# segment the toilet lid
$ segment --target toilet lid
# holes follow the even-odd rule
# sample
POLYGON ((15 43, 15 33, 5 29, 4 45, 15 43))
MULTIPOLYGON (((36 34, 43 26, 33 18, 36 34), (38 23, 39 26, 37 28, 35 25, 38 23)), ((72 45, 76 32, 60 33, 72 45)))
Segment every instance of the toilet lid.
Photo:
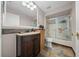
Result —
POLYGON ((52 38, 46 38, 46 41, 51 42, 52 40, 52 38))

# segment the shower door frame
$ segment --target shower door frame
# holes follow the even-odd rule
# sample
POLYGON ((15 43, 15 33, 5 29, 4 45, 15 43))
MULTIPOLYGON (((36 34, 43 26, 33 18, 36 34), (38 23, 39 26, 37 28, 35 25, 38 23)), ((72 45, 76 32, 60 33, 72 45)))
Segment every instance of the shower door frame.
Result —
MULTIPOLYGON (((73 47, 72 46, 72 39, 71 37, 71 41, 67 41, 62 39, 55 38, 54 40, 52 37, 52 42, 60 44, 67 46, 73 47)), ((69 18, 69 22, 68 25, 69 27, 70 20, 69 18)), ((50 18, 53 20, 55 18, 50 18)), ((47 26, 47 21, 46 24, 47 26)), ((49 19, 48 18, 48 20, 49 20, 49 19)))

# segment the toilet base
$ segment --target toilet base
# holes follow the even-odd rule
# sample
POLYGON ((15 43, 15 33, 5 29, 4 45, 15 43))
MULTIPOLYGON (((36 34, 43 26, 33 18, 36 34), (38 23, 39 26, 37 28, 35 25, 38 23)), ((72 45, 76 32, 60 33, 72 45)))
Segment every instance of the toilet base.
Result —
POLYGON ((52 48, 52 43, 50 42, 48 42, 46 46, 49 48, 52 48))

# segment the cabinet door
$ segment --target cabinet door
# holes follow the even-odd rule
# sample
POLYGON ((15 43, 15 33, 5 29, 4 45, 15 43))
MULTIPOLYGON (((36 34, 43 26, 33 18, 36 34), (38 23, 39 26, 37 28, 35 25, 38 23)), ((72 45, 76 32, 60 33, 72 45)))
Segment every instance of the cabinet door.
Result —
POLYGON ((28 57, 37 56, 40 51, 40 44, 39 35, 30 35, 28 36, 23 36, 19 39, 21 39, 21 56, 26 57, 28 57))
POLYGON ((31 40, 28 41, 28 47, 26 48, 28 48, 27 52, 29 57, 31 56, 32 58, 33 54, 33 41, 31 37, 31 40))
POLYGON ((33 56, 33 52, 32 54, 33 50, 33 41, 31 36, 23 36, 21 40, 21 56, 22 56, 26 57, 24 56, 30 57, 28 56, 33 56))
POLYGON ((40 44, 39 35, 35 35, 34 38, 34 48, 33 53, 34 51, 34 56, 37 56, 40 51, 40 44))
POLYGON ((21 43, 21 56, 28 56, 27 52, 28 48, 27 50, 28 46, 28 42, 23 39, 20 40, 22 40, 21 43), (24 41, 25 41, 25 42, 24 43, 24 41))
POLYGON ((27 51, 28 43, 26 37, 21 37, 21 56, 27 56, 27 51))

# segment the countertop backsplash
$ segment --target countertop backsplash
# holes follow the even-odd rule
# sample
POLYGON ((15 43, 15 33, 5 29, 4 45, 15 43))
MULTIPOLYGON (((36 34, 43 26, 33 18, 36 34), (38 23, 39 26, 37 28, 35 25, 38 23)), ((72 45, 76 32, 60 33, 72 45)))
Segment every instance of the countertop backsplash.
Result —
POLYGON ((18 33, 22 33, 32 31, 32 29, 2 29, 2 34, 7 34, 18 33))

